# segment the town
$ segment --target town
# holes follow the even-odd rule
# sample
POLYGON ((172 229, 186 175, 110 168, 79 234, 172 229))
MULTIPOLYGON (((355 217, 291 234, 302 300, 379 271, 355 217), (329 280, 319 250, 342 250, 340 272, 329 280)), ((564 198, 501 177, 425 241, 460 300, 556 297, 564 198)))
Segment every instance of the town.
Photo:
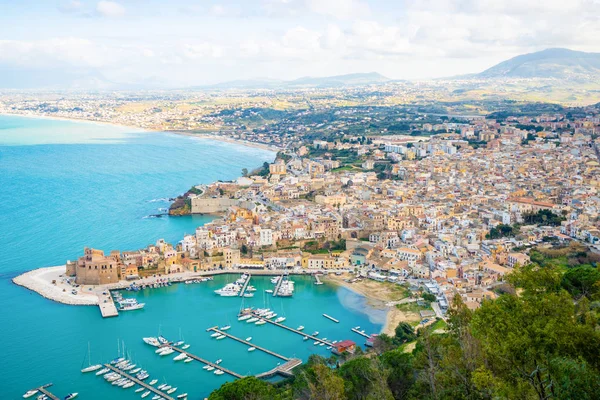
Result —
POLYGON ((504 279, 516 266, 538 261, 556 249, 580 251, 597 261, 600 250, 600 198, 597 194, 600 183, 599 145, 600 119, 597 108, 589 108, 583 117, 559 114, 530 116, 438 118, 438 123, 422 123, 418 129, 431 135, 339 135, 329 139, 298 138, 280 150, 275 161, 245 173, 235 181, 195 186, 171 206, 171 215, 194 213, 216 215, 213 221, 196 229, 195 235, 187 235, 173 245, 160 240, 146 249, 107 253, 90 249, 77 261, 68 263, 66 272, 83 285, 113 284, 152 276, 202 272, 261 271, 300 273, 347 273, 347 284, 364 278, 412 286, 433 296, 432 309, 441 318, 457 293, 471 310, 479 307, 484 299, 495 299, 503 288, 504 279))

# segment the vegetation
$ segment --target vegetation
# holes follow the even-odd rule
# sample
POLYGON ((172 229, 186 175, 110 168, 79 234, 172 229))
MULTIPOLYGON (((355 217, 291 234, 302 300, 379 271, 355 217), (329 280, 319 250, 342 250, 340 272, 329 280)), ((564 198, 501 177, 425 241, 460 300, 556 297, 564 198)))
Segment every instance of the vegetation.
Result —
POLYGON ((519 231, 518 227, 504 224, 500 224, 496 227, 492 228, 486 236, 487 239, 496 239, 504 237, 513 237, 517 235, 519 231))
POLYGON ((523 214, 523 219, 526 224, 534 224, 548 226, 559 226, 562 221, 566 220, 565 216, 558 215, 549 210, 540 210, 536 213, 527 213, 523 214))
POLYGON ((297 368, 293 377, 273 386, 253 378, 247 378, 226 384, 211 394, 209 400, 231 399, 256 400, 328 399, 336 400, 423 399, 596 399, 600 389, 600 332, 598 304, 600 289, 600 275, 597 268, 591 266, 577 267, 565 270, 555 265, 541 266, 532 264, 519 268, 508 277, 508 283, 516 290, 506 291, 495 300, 485 301, 479 309, 471 312, 458 296, 453 300, 447 327, 435 333, 443 324, 422 328, 415 333, 407 323, 397 327, 394 338, 383 335, 376 340, 375 353, 327 359, 312 355, 308 363, 297 368), (417 344, 411 353, 403 352, 402 344, 415 339, 417 344))

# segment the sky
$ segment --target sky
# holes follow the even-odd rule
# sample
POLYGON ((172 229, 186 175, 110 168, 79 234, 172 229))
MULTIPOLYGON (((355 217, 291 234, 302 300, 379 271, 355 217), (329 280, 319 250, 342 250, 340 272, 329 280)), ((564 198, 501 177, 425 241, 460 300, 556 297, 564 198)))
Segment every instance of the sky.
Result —
POLYGON ((231 80, 260 78, 293 79, 305 76, 324 76, 375 71, 393 79, 426 79, 478 72, 510 57, 552 47, 565 47, 575 50, 600 52, 600 0, 259 0, 0 0, 0 78, 0 86, 31 86, 62 82, 103 80, 126 84, 181 86, 203 85, 231 80))

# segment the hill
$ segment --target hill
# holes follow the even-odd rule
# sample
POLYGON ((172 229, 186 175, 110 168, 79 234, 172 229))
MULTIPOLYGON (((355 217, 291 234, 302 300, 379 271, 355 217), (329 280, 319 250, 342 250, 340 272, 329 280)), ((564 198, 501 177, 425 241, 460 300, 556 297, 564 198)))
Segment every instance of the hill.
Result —
POLYGON ((323 77, 304 77, 291 81, 287 81, 272 79, 237 80, 219 83, 212 85, 199 87, 201 88, 222 89, 236 88, 234 89, 262 89, 316 87, 334 87, 357 86, 376 84, 389 82, 390 79, 376 72, 360 73, 323 77))
POLYGON ((600 76, 600 53, 590 53, 560 48, 550 48, 542 51, 521 55, 502 62, 476 75, 475 78, 487 78, 491 79, 500 78, 550 78, 583 82, 596 81, 600 76))

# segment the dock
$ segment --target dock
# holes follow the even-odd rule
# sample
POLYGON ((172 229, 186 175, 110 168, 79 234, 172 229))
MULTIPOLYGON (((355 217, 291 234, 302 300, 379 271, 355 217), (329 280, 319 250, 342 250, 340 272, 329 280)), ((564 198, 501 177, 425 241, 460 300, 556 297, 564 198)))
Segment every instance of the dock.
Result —
POLYGON ((98 304, 101 314, 103 318, 115 317, 119 315, 118 311, 114 302, 111 297, 111 299, 105 303, 100 303, 98 304))
POLYGON ((134 382, 157 395, 161 396, 161 398, 168 400, 176 400, 167 394, 156 388, 144 382, 129 374, 125 371, 119 369, 110 364, 104 364, 105 367, 122 376, 134 382))
POLYGON ((251 279, 251 274, 247 273, 248 276, 240 292, 239 297, 242 297, 245 293, 251 279))
POLYGON ((332 317, 327 314, 322 314, 325 318, 329 319, 334 322, 336 323, 340 323, 338 322, 340 321, 332 317))
POLYGON ((318 274, 314 274, 315 280, 315 284, 317 285, 319 285, 323 284, 320 280, 319 276, 318 274))
POLYGON ((207 329, 207 331, 211 331, 219 333, 227 337, 244 344, 250 347, 253 347, 268 354, 281 359, 285 361, 290 361, 290 358, 284 356, 280 354, 262 347, 255 344, 234 336, 220 330, 216 326, 207 329))
POLYGON ((370 335, 366 334, 367 333, 362 332, 355 328, 351 328, 351 332, 352 331, 364 337, 369 338, 370 338, 370 335))
POLYGON ((185 354, 189 357, 206 365, 212 366, 216 369, 222 370, 225 373, 236 378, 243 378, 244 376, 237 373, 221 366, 217 364, 204 359, 186 351, 180 348, 173 346, 167 344, 160 347, 171 347, 174 351, 185 354))
POLYGON ((280 375, 285 377, 289 377, 293 375, 291 370, 302 363, 301 359, 293 358, 287 362, 272 369, 263 373, 255 375, 255 377, 261 379, 270 378, 276 375, 280 375))
POLYGON ((54 400, 60 400, 60 398, 56 396, 47 390, 47 388, 53 385, 52 383, 48 383, 35 389, 47 396, 49 399, 54 400))
POLYGON ((276 297, 278 294, 280 288, 283 282, 284 275, 282 274, 279 278, 279 279, 273 292, 273 297, 276 297))
POLYGON ((269 323, 279 327, 295 333, 302 336, 303 337, 308 337, 308 338, 318 342, 323 343, 328 346, 333 346, 333 343, 330 342, 319 338, 315 336, 306 333, 282 324, 262 317, 255 313, 254 312, 255 317, 256 317, 265 321, 269 323))

